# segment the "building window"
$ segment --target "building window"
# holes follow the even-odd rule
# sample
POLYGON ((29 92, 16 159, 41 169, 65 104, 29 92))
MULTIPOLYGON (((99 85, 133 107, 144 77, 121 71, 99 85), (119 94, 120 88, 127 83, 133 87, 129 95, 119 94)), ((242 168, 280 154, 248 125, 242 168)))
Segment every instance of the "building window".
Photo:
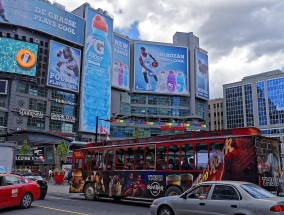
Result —
POLYGON ((243 105, 242 92, 242 86, 235 86, 237 87, 233 87, 225 89, 226 106, 227 118, 227 127, 230 128, 235 128, 244 127, 243 105))
POLYGON ((16 92, 31 95, 43 97, 47 97, 47 92, 48 90, 46 88, 37 86, 31 85, 27 83, 21 82, 19 82, 16 87, 16 92))
POLYGON ((267 88, 268 104, 269 114, 270 124, 283 124, 284 122, 284 82, 283 84, 284 78, 283 77, 279 78, 270 80, 267 80, 267 88))
POLYGON ((78 103, 78 99, 76 95, 71 93, 64 92, 56 90, 52 90, 52 99, 56 99, 66 101, 64 102, 78 103))
POLYGON ((258 110, 259 120, 259 125, 267 125, 267 121, 266 108, 265 94, 264 87, 264 81, 261 81, 256 83, 257 91, 258 110))
POLYGON ((42 100, 34 99, 30 98, 29 101, 29 109, 31 110, 35 110, 40 111, 44 113, 46 113, 46 110, 47 102, 42 100))
POLYGON ((247 126, 254 126, 254 120, 253 107, 253 103, 252 88, 251 84, 248 84, 244 86, 245 99, 245 103, 246 115, 247 126))
POLYGON ((44 131, 45 129, 45 119, 43 118, 44 119, 38 118, 28 117, 27 128, 33 130, 40 130, 44 131))

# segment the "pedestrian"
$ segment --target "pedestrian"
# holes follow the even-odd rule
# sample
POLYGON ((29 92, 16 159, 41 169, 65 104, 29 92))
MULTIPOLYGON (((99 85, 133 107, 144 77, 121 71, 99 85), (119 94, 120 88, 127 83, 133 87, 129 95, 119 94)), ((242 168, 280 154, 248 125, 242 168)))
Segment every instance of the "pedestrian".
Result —
POLYGON ((28 167, 27 170, 28 168, 28 173, 32 173, 31 169, 28 167))
POLYGON ((53 172, 51 168, 49 171, 49 175, 48 180, 51 181, 52 181, 53 172))
POLYGON ((69 185, 72 177, 72 170, 71 168, 68 172, 68 177, 67 175, 68 181, 69 185))

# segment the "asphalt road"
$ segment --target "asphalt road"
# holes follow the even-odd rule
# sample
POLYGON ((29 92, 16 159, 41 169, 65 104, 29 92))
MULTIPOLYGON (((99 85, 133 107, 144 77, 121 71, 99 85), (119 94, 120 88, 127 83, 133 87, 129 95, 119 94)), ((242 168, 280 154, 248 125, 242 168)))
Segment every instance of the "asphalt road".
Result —
POLYGON ((62 191, 66 188, 60 187, 61 190, 53 190, 49 191, 45 199, 46 200, 40 200, 33 202, 31 208, 25 209, 13 208, 0 210, 1 215, 65 215, 127 215, 150 215, 149 203, 143 203, 124 200, 117 202, 111 199, 105 198, 101 198, 97 200, 93 201, 89 201, 85 200, 83 194, 69 194, 62 191))

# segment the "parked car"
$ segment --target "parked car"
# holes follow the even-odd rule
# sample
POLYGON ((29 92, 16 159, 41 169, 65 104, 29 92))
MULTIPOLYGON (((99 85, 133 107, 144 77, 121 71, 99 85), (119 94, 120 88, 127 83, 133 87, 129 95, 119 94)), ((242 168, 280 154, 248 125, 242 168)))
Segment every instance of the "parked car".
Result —
POLYGON ((284 198, 276 196, 264 189, 252 183, 232 181, 210 181, 201 183, 191 188, 179 196, 175 196, 165 197, 154 200, 151 206, 151 215, 192 215, 190 214, 199 215, 211 215, 215 214, 222 215, 238 215, 236 214, 249 215, 280 214, 284 215, 284 198))
POLYGON ((6 208, 15 206, 19 206, 22 208, 26 208, 30 207, 32 202, 39 199, 40 195, 40 188, 38 184, 32 181, 26 179, 20 176, 12 174, 0 174, 0 208, 6 208))
POLYGON ((35 181, 39 184, 41 193, 40 194, 40 199, 44 199, 46 195, 48 189, 48 185, 47 181, 42 178, 43 177, 39 175, 34 173, 30 173, 26 172, 27 173, 16 173, 16 174, 21 176, 25 178, 30 180, 35 181))
POLYGON ((0 166, 0 173, 7 173, 6 168, 4 166, 0 166))

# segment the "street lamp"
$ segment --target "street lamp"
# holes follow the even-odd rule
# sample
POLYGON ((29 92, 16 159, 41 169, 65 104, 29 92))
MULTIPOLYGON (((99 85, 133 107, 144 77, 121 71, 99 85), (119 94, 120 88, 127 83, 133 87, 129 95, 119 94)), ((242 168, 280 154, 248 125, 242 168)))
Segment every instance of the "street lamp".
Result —
POLYGON ((111 122, 111 120, 107 119, 100 119, 97 115, 96 117, 96 128, 95 139, 95 143, 97 143, 98 129, 98 121, 100 120, 108 122, 111 122))

